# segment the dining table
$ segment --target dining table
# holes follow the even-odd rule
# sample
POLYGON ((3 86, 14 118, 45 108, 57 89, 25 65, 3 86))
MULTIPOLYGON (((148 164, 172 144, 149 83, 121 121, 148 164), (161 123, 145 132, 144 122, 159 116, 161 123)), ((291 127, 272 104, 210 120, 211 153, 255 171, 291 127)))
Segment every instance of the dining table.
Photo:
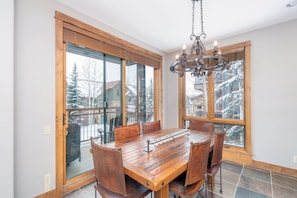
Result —
POLYGON ((170 128, 156 131, 151 133, 139 135, 139 136, 129 138, 104 144, 104 146, 111 148, 120 149, 122 150, 122 155, 124 170, 125 174, 148 188, 154 192, 154 198, 169 198, 169 183, 181 174, 187 170, 187 163, 188 163, 190 147, 191 143, 203 142, 210 138, 211 138, 211 148, 214 143, 214 137, 211 133, 179 128, 170 128))

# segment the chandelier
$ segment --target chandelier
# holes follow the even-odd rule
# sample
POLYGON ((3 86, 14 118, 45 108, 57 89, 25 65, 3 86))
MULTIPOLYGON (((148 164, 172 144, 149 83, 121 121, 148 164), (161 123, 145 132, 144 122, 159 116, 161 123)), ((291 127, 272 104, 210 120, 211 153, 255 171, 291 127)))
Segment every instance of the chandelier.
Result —
POLYGON ((180 77, 184 77, 185 72, 191 72, 191 76, 197 76, 211 75, 212 72, 231 68, 230 67, 229 60, 221 55, 221 51, 219 49, 217 45, 217 41, 214 41, 214 47, 211 55, 207 54, 205 47, 200 38, 206 39, 206 33, 204 32, 203 21, 203 15, 202 0, 191 0, 193 4, 192 9, 192 32, 189 38, 194 41, 189 53, 186 53, 186 48, 184 44, 183 48, 182 53, 176 56, 176 61, 171 64, 170 69, 173 73, 177 73, 180 77), (194 32, 195 12, 195 3, 200 1, 201 26, 201 32, 197 36, 194 32))

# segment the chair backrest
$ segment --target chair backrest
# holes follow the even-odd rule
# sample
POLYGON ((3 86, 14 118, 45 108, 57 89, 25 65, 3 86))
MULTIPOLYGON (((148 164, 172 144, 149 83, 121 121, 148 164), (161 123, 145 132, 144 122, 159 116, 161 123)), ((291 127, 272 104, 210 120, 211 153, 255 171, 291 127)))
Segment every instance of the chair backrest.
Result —
POLYGON ((124 171, 122 156, 122 151, 105 147, 97 144, 94 141, 92 137, 91 139, 91 143, 92 151, 94 166, 95 176, 98 184, 99 184, 108 190, 119 194, 125 195, 127 194, 126 187, 124 171))
POLYGON ((194 130, 208 132, 213 133, 214 131, 214 123, 208 122, 204 122, 192 120, 190 120, 189 126, 190 130, 194 130))
POLYGON ((161 130, 160 120, 152 122, 150 122, 142 123, 142 133, 145 134, 156 131, 161 130))
POLYGON ((140 124, 135 124, 133 125, 129 125, 117 128, 114 129, 114 137, 115 141, 116 141, 132 137, 139 136, 140 134, 140 124))
POLYGON ((222 154, 224 142, 226 132, 221 132, 219 133, 215 133, 215 139, 213 148, 212 155, 210 158, 210 168, 216 165, 220 164, 220 163, 222 159, 222 154))
POLYGON ((210 141, 211 143, 210 136, 206 141, 198 143, 191 143, 189 158, 186 176, 185 185, 185 186, 190 185, 196 183, 202 179, 204 179, 207 169, 207 165, 210 148, 210 141))

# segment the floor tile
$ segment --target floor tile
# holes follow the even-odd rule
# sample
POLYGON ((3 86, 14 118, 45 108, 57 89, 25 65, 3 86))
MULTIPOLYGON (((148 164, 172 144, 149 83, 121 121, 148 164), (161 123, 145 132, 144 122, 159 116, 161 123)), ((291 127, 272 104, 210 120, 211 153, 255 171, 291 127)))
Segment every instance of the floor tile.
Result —
POLYGON ((279 174, 273 173, 272 174, 272 184, 275 185, 283 186, 287 188, 289 188, 293 190, 296 190, 297 188, 297 178, 287 176, 279 174))
POLYGON ((296 198, 297 196, 297 190, 293 190, 288 188, 282 187, 284 186, 273 185, 272 190, 273 188, 273 197, 276 198, 296 198))
POLYGON ((238 174, 241 174, 242 170, 242 165, 228 162, 224 161, 221 166, 222 166, 223 171, 224 170, 228 170, 234 172, 238 174))
POLYGON ((223 180, 222 185, 222 194, 220 192, 220 187, 219 183, 216 183, 215 187, 214 185, 214 193, 218 195, 222 195, 223 196, 221 197, 228 198, 233 198, 234 195, 236 190, 237 185, 229 183, 229 182, 223 180))
MULTIPOLYGON (((222 169, 222 180, 225 181, 226 181, 232 184, 237 185, 240 177, 240 174, 237 173, 232 171, 222 169)), ((219 174, 220 173, 216 174, 216 183, 219 183, 219 174)))
POLYGON ((263 170, 245 166, 243 170, 242 175, 258 179, 259 180, 267 182, 271 182, 270 175, 270 171, 263 170))
MULTIPOLYGON (((75 191, 68 195, 65 195, 64 198, 86 198, 95 197, 94 183, 93 183, 91 184, 90 184, 75 191)), ((97 194, 97 198, 101 198, 101 196, 97 194)))
POLYGON ((268 198, 270 197, 256 192, 251 191, 241 187, 238 187, 236 191, 236 193, 235 198, 268 198))
POLYGON ((272 196, 271 183, 266 182, 253 178, 242 175, 240 179, 239 185, 238 186, 254 192, 258 192, 262 194, 267 195, 269 197, 271 197, 272 196))

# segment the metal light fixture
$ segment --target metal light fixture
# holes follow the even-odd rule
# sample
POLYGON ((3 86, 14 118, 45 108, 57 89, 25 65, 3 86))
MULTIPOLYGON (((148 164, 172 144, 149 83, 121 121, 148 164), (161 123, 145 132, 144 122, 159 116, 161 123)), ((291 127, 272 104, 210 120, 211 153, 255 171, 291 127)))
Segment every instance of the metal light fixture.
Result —
POLYGON ((290 1, 290 2, 286 4, 286 7, 293 7, 297 5, 297 0, 292 0, 294 1, 290 1))
POLYGON ((192 32, 190 36, 191 40, 195 39, 193 44, 188 55, 186 52, 186 48, 187 47, 183 46, 183 50, 181 54, 176 56, 176 61, 172 63, 170 67, 170 71, 179 74, 180 78, 184 76, 185 72, 191 72, 191 76, 197 76, 210 75, 214 71, 222 70, 230 68, 230 64, 228 59, 222 56, 220 51, 217 45, 217 41, 214 42, 214 47, 211 55, 208 55, 204 45, 201 40, 201 38, 206 39, 206 33, 204 32, 203 21, 203 15, 202 0, 191 0, 193 4, 192 9, 192 32), (201 26, 201 32, 197 36, 194 32, 195 12, 195 3, 200 1, 201 26))

